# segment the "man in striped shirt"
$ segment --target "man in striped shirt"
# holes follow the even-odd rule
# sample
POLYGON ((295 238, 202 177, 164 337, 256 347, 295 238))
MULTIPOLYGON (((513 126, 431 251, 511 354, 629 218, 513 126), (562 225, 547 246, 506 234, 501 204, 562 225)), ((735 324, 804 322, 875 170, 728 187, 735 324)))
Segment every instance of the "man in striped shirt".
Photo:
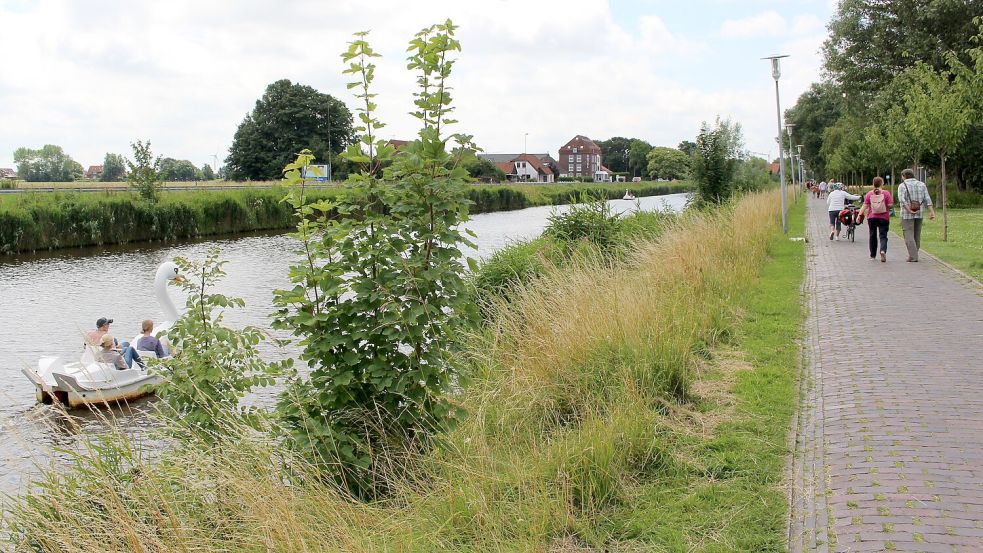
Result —
POLYGON ((908 253, 908 262, 917 262, 924 211, 928 207, 930 220, 935 218, 935 211, 926 185, 914 178, 914 171, 910 169, 904 169, 901 174, 904 181, 898 188, 898 203, 901 207, 901 224, 908 253), (910 205, 912 201, 917 202, 921 208, 912 212, 910 205))

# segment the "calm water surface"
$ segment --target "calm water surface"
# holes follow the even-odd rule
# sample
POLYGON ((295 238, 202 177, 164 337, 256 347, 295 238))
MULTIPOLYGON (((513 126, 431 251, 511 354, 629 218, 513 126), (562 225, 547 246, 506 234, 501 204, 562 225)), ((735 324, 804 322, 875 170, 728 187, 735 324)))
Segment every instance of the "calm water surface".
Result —
MULTIPOLYGON (((220 246, 228 275, 215 290, 245 299, 246 308, 227 312, 226 322, 232 326, 250 324, 266 328, 273 310, 271 290, 288 286, 287 270, 294 257, 295 240, 284 234, 276 234, 201 241, 192 243, 100 248, 0 260, 0 454, 0 492, 17 493, 37 472, 37 467, 60 462, 63 456, 55 451, 80 445, 80 437, 106 431, 105 417, 119 421, 138 441, 147 436, 154 399, 140 400, 125 408, 101 409, 97 416, 80 410, 67 419, 56 409, 36 403, 33 385, 19 372, 21 368, 35 365, 40 355, 62 355, 67 360, 76 360, 80 352, 83 333, 93 328, 96 319, 104 316, 116 320, 110 331, 116 336, 128 339, 138 334, 141 319, 162 320, 163 316, 152 291, 154 273, 160 263, 178 256, 201 259, 211 246, 220 246)), ((552 207, 536 207, 522 210, 475 215, 466 226, 476 233, 478 250, 465 253, 482 259, 512 241, 538 236, 545 227, 552 207)), ((641 209, 681 208, 687 199, 685 193, 638 199, 641 209)), ((249 400, 261 404, 271 404, 276 391, 266 390, 249 400)), ((610 203, 617 212, 635 210, 635 202, 614 200, 610 203)), ((292 353, 266 346, 264 357, 279 358, 292 353)), ((184 305, 176 287, 169 287, 176 306, 184 305)))

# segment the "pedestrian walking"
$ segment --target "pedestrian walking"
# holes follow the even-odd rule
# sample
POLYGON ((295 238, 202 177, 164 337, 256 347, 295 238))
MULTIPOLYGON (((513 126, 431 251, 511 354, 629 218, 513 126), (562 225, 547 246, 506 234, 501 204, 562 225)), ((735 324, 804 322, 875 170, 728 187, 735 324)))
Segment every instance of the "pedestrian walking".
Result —
POLYGON ((904 182, 898 187, 899 199, 899 204, 901 208, 901 224, 908 255, 907 262, 917 262, 920 245, 920 238, 925 208, 929 210, 929 219, 935 219, 935 212, 926 184, 914 178, 914 171, 910 169, 904 169, 901 174, 904 182))
POLYGON ((821 181, 819 184, 818 192, 817 197, 821 198, 825 197, 827 189, 827 184, 825 181, 821 181))
POLYGON ((890 222, 890 210, 894 202, 889 191, 883 189, 884 181, 881 177, 875 177, 872 182, 873 189, 864 195, 864 201, 859 213, 861 217, 866 215, 868 224, 869 236, 869 251, 871 259, 875 259, 879 250, 881 262, 886 262, 887 245, 890 222))
POLYGON ((842 184, 836 183, 832 183, 833 190, 828 194, 827 199, 830 227, 829 240, 839 239, 839 234, 841 230, 841 223, 839 219, 839 214, 845 207, 846 200, 857 200, 861 198, 859 195, 852 195, 843 190, 842 184))

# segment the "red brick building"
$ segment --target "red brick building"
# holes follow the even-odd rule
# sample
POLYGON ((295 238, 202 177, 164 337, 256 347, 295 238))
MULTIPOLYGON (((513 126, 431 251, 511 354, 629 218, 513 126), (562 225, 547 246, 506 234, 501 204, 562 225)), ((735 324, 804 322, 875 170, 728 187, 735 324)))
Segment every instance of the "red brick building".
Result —
POLYGON ((602 170, 601 159, 602 149, 589 138, 581 135, 577 135, 567 143, 559 149, 559 156, 558 165, 560 176, 575 177, 588 177, 593 179, 596 173, 602 170))

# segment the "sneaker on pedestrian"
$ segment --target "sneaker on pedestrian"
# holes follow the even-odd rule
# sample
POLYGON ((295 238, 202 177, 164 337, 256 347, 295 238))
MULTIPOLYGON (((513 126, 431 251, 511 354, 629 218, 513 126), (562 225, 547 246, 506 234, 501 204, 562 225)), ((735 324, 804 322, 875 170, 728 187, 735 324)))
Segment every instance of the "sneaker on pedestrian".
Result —
POLYGON ((881 262, 886 262, 886 252, 882 251, 881 250, 880 255, 881 262))
POLYGON ((832 241, 834 238, 835 233, 834 232, 830 232, 829 239, 832 241))

